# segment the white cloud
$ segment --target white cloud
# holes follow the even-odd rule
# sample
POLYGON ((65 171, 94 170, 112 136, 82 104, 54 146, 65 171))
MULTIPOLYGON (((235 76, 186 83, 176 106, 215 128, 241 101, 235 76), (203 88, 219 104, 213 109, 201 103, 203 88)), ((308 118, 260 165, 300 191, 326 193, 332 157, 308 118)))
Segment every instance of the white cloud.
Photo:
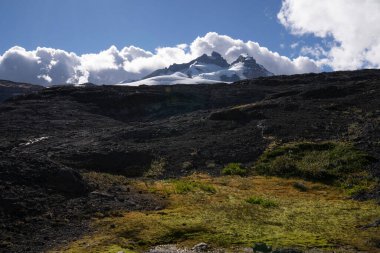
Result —
POLYGON ((294 49, 298 47, 299 46, 299 42, 294 42, 296 43, 293 43, 289 46, 293 49, 294 49))
POLYGON ((316 44, 316 45, 312 47, 310 46, 303 46, 300 51, 301 55, 305 55, 306 56, 308 55, 319 60, 320 59, 321 59, 325 60, 327 56, 328 58, 328 53, 323 47, 318 44, 316 44))
POLYGON ((261 64, 271 72, 277 74, 292 74, 310 72, 318 72, 319 70, 315 62, 307 57, 302 56, 295 59, 289 59, 288 57, 279 55, 277 52, 270 51, 268 48, 260 46, 258 42, 249 41, 245 42, 241 40, 234 39, 228 36, 211 32, 202 37, 198 37, 190 46, 191 51, 195 57, 205 53, 209 54, 213 51, 217 51, 223 55, 229 63, 237 58, 240 54, 247 54, 255 58, 259 64, 261 64))
POLYGON ((24 48, 16 46, 9 49, 0 57, 0 78, 18 81, 42 84, 47 84, 54 81, 55 84, 66 83, 70 78, 76 82, 76 78, 79 74, 81 76, 84 75, 76 70, 81 64, 81 59, 73 53, 68 53, 62 50, 38 47, 35 51, 26 51, 24 48))
POLYGON ((303 56, 293 59, 288 58, 259 45, 257 42, 234 39, 228 36, 210 32, 204 36, 196 38, 191 44, 180 44, 174 47, 161 47, 156 49, 154 53, 145 50, 134 46, 125 47, 120 50, 113 46, 106 50, 96 53, 79 55, 58 49, 38 47, 36 50, 28 51, 21 47, 13 47, 0 56, 0 79, 6 79, 23 82, 35 83, 45 85, 68 83, 77 83, 92 82, 98 84, 112 84, 127 80, 136 80, 159 68, 166 67, 174 63, 182 63, 187 62, 205 53, 210 54, 214 51, 219 52, 228 62, 232 62, 241 54, 247 54, 254 57, 259 63, 275 74, 290 74, 310 72, 318 72, 319 69, 314 61, 307 57, 303 56))
MULTIPOLYGON (((362 0, 358 1, 352 0, 305 0, 301 1, 295 0, 283 0, 281 9, 278 15, 280 22, 289 29, 292 33, 297 35, 312 34, 318 37, 334 39, 334 43, 328 47, 325 58, 319 60, 320 62, 329 65, 335 70, 366 68, 380 68, 380 2, 379 0, 362 0)), ((314 52, 321 52, 317 45, 314 52)))

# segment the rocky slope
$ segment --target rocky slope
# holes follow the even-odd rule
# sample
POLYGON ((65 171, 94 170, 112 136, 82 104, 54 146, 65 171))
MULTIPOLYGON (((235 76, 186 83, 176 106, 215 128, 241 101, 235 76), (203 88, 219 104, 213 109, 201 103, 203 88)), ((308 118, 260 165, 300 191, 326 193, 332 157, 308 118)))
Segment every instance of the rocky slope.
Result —
POLYGON ((21 95, 25 94, 29 94, 37 92, 43 89, 43 87, 42 86, 29 84, 23 83, 17 83, 9 81, 4 80, 0 80, 0 102, 1 102, 13 96, 21 95))
MULTIPOLYGON (((54 87, 6 101, 0 105, 0 243, 0 252, 37 252, 84 232, 88 219, 100 211, 106 213, 111 210, 150 210, 162 207, 164 201, 150 194, 140 192, 132 187, 120 189, 114 185, 104 187, 93 183, 82 174, 94 171, 140 178, 149 169, 154 161, 164 159, 166 166, 161 177, 176 177, 200 171, 219 176, 222 167, 229 162, 239 162, 248 166, 253 164, 268 146, 274 142, 340 140, 353 142, 357 148, 365 151, 374 159, 368 169, 374 177, 379 177, 380 139, 380 70, 364 70, 359 71, 269 77, 224 84, 127 87, 119 86, 69 87, 54 87)), ((379 188, 360 198, 379 198, 379 188)))

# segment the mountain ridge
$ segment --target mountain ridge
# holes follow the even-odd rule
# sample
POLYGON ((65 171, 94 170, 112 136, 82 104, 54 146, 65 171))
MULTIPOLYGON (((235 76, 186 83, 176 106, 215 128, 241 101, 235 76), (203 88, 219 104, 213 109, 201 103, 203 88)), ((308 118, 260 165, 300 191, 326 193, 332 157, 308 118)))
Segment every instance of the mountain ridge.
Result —
POLYGON ((11 97, 19 95, 23 95, 28 94, 35 93, 43 89, 44 89, 44 87, 39 85, 26 83, 16 82, 11 81, 7 80, 0 80, 0 102, 4 101, 11 97))
POLYGON ((234 61, 230 64, 217 52, 214 51, 209 55, 204 54, 197 58, 187 63, 177 64, 173 64, 165 68, 156 70, 139 80, 131 82, 127 81, 122 82, 121 85, 127 85, 136 86, 144 84, 148 85, 167 84, 197 84, 204 83, 227 82, 232 82, 260 77, 272 76, 273 74, 266 69, 262 65, 258 64, 253 57, 241 55, 234 61))

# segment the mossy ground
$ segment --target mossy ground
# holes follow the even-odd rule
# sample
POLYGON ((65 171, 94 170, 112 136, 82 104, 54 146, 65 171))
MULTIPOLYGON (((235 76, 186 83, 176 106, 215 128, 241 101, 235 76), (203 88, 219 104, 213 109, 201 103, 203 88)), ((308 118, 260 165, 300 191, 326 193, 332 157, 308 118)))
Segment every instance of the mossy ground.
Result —
POLYGON ((328 142, 300 142, 288 143, 281 145, 275 145, 267 149, 258 160, 253 168, 254 172, 263 175, 267 175, 283 177, 287 178, 294 177, 331 184, 345 189, 351 195, 371 191, 379 184, 378 180, 368 173, 368 166, 373 162, 374 158, 370 157, 366 153, 355 148, 353 144, 349 142, 335 141, 328 142))
POLYGON ((60 249, 59 252, 117 252, 122 250, 127 253, 134 252, 141 252, 154 245, 173 243, 183 246, 190 246, 202 241, 217 247, 222 247, 237 253, 239 247, 250 246, 256 242, 264 242, 275 247, 284 247, 288 246, 304 248, 310 247, 333 248, 348 245, 363 250, 376 252, 375 244, 380 241, 380 227, 364 229, 359 226, 369 224, 380 217, 380 207, 371 201, 359 202, 347 198, 347 193, 338 187, 298 180, 273 177, 252 176, 248 177, 233 176, 211 177, 200 173, 188 177, 174 180, 163 180, 151 181, 137 180, 129 182, 143 191, 148 191, 164 197, 169 201, 167 206, 164 210, 137 212, 127 212, 121 217, 94 218, 92 222, 93 234, 87 235, 60 249), (254 198, 276 204, 270 206, 248 203, 247 199, 254 198), (308 190, 303 192, 293 186, 295 182, 300 182, 306 186, 308 190))
POLYGON ((243 176, 247 174, 247 169, 242 166, 241 164, 237 163, 228 163, 222 170, 222 174, 225 175, 238 175, 243 176))

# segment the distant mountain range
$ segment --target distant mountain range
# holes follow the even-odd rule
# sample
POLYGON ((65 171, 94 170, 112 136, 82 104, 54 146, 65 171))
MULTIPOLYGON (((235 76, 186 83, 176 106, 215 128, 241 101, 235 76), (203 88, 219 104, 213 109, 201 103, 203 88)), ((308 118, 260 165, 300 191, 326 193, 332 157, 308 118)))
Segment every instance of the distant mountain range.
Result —
MULTIPOLYGON (((187 63, 179 64, 174 64, 166 68, 159 69, 144 77, 139 80, 133 81, 127 80, 118 84, 121 85, 136 86, 143 85, 163 85, 188 84, 229 83, 246 79, 251 79, 259 77, 273 76, 274 75, 257 62, 254 58, 247 56, 241 55, 234 61, 230 64, 216 51, 209 55, 203 54, 203 55, 187 63)), ((0 80, 0 102, 14 96, 35 93, 46 87, 24 83, 20 83, 4 80, 0 80)), ((94 86, 96 85, 88 82, 83 84, 56 84, 51 86, 76 86, 85 87, 94 86)))
POLYGON ((179 64, 174 64, 166 68, 157 70, 137 81, 130 82, 128 81, 122 82, 121 85, 129 85, 133 86, 144 85, 160 85, 183 84, 217 83, 224 82, 233 82, 245 79, 249 79, 266 76, 270 76, 274 75, 257 62, 253 57, 241 55, 233 62, 230 65, 218 52, 213 52, 210 56, 205 54, 187 63, 179 64))

